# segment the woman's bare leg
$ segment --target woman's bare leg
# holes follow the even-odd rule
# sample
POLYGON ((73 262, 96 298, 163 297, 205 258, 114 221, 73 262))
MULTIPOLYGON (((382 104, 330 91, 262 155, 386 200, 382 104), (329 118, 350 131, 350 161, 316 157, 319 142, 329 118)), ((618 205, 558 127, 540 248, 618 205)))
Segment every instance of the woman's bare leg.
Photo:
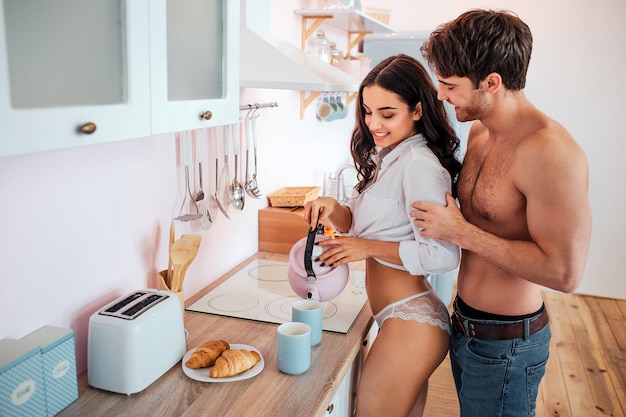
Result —
POLYGON ((394 318, 390 318, 384 323, 375 340, 364 364, 357 392, 356 417, 363 417, 393 417, 422 416, 426 396, 428 379, 446 356, 450 340, 448 333, 437 327, 428 324, 394 318))
POLYGON ((428 387, 428 380, 422 389, 414 406, 408 417, 422 417, 424 412, 427 397, 428 387))

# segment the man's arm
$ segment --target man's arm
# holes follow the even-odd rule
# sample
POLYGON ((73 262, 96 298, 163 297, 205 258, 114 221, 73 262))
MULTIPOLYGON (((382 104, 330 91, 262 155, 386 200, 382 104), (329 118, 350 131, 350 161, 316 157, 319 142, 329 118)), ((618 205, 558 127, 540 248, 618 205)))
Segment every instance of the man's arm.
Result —
POLYGON ((520 147, 514 164, 510 168, 515 185, 526 198, 526 219, 530 240, 516 240, 506 239, 481 229, 465 220, 451 196, 447 197, 447 207, 418 202, 413 205, 416 209, 411 212, 418 226, 423 228, 422 235, 455 244, 480 256, 504 270, 530 281, 564 292, 573 292, 580 283, 586 262, 591 232, 591 212, 588 197, 588 167, 585 155, 565 131, 566 137, 551 138, 538 136, 520 147))

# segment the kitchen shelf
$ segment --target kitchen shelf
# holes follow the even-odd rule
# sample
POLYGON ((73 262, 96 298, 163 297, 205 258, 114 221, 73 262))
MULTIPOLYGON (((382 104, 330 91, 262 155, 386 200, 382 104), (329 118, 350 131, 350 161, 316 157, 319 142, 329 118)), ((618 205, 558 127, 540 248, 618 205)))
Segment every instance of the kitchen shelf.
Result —
MULTIPOLYGON (((349 54, 363 39, 367 35, 373 33, 390 34, 397 33, 391 27, 369 16, 362 11, 353 9, 348 9, 344 10, 338 9, 300 9, 293 12, 302 17, 302 26, 301 47, 304 51, 308 39, 317 31, 320 26, 325 25, 342 30, 346 31, 348 35, 348 44, 347 53, 349 54)), ((312 91, 307 95, 305 91, 301 91, 300 119, 304 119, 304 110, 320 95, 320 91, 312 91)), ((357 89, 347 96, 346 106, 356 98, 360 82, 356 82, 357 89)))
POLYGON ((303 26, 302 48, 304 48, 307 40, 316 30, 320 26, 323 24, 339 29, 347 31, 350 37, 356 34, 356 39, 349 39, 348 51, 352 50, 362 39, 366 35, 372 33, 397 33, 391 27, 369 16, 362 11, 353 9, 348 9, 344 10, 340 9, 299 9, 294 12, 303 17, 303 23, 308 20, 314 20, 308 29, 304 23, 303 26))

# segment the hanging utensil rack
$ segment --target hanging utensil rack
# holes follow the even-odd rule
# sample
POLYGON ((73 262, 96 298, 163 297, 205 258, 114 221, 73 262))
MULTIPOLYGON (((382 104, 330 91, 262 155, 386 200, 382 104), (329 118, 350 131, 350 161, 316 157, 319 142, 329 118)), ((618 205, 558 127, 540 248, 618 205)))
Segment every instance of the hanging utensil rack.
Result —
POLYGON ((266 103, 261 103, 263 104, 256 103, 252 104, 248 104, 244 106, 240 106, 239 109, 241 111, 257 109, 261 108, 265 108, 278 107, 278 103, 276 102, 270 102, 266 103))

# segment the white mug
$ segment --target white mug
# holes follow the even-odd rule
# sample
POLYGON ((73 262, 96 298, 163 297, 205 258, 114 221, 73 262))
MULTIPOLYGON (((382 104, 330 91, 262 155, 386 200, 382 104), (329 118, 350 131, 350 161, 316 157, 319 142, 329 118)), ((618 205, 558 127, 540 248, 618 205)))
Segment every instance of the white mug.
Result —
POLYGON ((326 96, 323 100, 319 101, 316 110, 316 114, 319 119, 323 121, 331 121, 335 119, 337 114, 337 108, 334 102, 331 103, 326 96))

